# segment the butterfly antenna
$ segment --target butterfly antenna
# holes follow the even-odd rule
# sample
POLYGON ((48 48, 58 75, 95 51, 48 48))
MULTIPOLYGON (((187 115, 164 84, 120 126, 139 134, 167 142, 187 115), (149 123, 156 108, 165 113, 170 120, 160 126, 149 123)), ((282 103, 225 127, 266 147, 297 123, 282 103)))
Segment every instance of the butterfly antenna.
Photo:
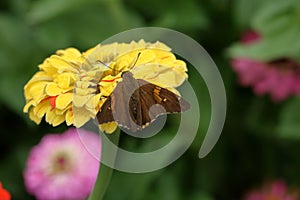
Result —
MULTIPOLYGON (((129 70, 126 71, 130 71, 130 68, 131 69, 135 66, 140 56, 141 52, 139 52, 136 58, 128 68, 129 68, 129 70)), ((127 66, 125 66, 121 69, 119 70, 124 72, 126 72, 122 70, 127 66)))
POLYGON ((113 70, 112 68, 102 61, 100 60, 95 61, 99 63, 100 63, 108 68, 112 69, 113 70))
POLYGON ((100 60, 95 61, 99 63, 100 63, 110 69, 114 71, 119 73, 120 71, 112 68, 108 65, 102 61, 100 60))
POLYGON ((133 68, 136 64, 141 54, 141 52, 139 52, 131 68, 133 68))
MULTIPOLYGON (((123 70, 117 70, 112 68, 108 65, 102 61, 100 60, 95 61, 99 63, 100 63, 110 69, 114 71, 119 73, 120 72, 123 70)), ((135 63, 133 63, 131 68, 133 68, 136 64, 141 54, 141 52, 139 52, 134 62, 135 63)))

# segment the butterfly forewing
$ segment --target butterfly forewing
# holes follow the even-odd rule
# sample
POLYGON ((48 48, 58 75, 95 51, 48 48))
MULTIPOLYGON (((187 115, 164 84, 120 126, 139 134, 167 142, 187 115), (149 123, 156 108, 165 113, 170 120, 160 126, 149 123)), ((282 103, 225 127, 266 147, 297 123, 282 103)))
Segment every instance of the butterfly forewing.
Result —
POLYGON ((101 124, 107 123, 109 122, 113 122, 114 120, 113 113, 112 115, 112 110, 111 105, 112 107, 111 101, 111 97, 113 96, 109 96, 101 107, 101 108, 97 115, 98 123, 101 124))

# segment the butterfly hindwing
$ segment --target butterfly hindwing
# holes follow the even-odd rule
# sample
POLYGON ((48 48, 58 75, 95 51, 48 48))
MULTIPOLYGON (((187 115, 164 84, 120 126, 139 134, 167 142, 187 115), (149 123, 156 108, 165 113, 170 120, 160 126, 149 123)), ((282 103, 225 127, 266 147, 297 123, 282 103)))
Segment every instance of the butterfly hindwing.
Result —
POLYGON ((150 123, 160 115, 174 113, 183 112, 189 109, 190 106, 189 103, 179 96, 172 92, 166 89, 140 79, 138 79, 138 82, 143 82, 138 90, 140 94, 140 102, 142 106, 142 114, 145 116, 143 117, 144 121, 140 124, 144 125, 148 123, 150 123))

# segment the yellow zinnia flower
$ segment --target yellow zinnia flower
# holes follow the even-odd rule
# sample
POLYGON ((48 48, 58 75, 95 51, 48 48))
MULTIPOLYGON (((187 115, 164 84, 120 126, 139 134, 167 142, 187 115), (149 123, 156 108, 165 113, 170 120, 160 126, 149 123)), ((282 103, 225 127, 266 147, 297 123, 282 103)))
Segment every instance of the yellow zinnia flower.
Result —
MULTIPOLYGON (((139 78, 168 89, 174 92, 178 93, 174 88, 180 85, 187 77, 187 70, 185 62, 176 59, 170 48, 161 42, 151 43, 146 43, 143 39, 137 42, 133 41, 130 43, 116 43, 105 45, 98 45, 81 54, 77 49, 71 48, 57 51, 56 54, 49 57, 43 63, 38 66, 40 70, 31 78, 24 88, 25 97, 27 102, 24 108, 24 112, 29 112, 30 119, 39 124, 44 116, 47 122, 56 126, 66 121, 67 125, 73 125, 77 127, 81 127, 89 120, 95 118, 97 113, 106 99, 114 89, 118 82, 122 80, 121 76, 121 72, 130 70, 135 78, 139 78)), ((108 133, 112 133, 117 127, 116 123, 113 122, 100 125, 100 129, 108 133)))

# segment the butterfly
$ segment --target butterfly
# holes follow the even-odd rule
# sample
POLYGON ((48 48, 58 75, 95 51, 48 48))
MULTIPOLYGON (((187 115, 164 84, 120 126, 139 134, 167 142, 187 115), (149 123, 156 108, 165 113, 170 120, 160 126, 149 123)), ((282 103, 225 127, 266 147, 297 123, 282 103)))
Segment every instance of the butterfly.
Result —
POLYGON ((118 83, 113 92, 109 95, 97 114, 97 119, 99 124, 102 124, 115 121, 119 126, 134 132, 138 131, 143 129, 153 122, 158 116, 165 114, 184 112, 190 108, 190 104, 180 96, 164 88, 141 79, 135 79, 130 71, 122 72, 122 81, 118 83))

